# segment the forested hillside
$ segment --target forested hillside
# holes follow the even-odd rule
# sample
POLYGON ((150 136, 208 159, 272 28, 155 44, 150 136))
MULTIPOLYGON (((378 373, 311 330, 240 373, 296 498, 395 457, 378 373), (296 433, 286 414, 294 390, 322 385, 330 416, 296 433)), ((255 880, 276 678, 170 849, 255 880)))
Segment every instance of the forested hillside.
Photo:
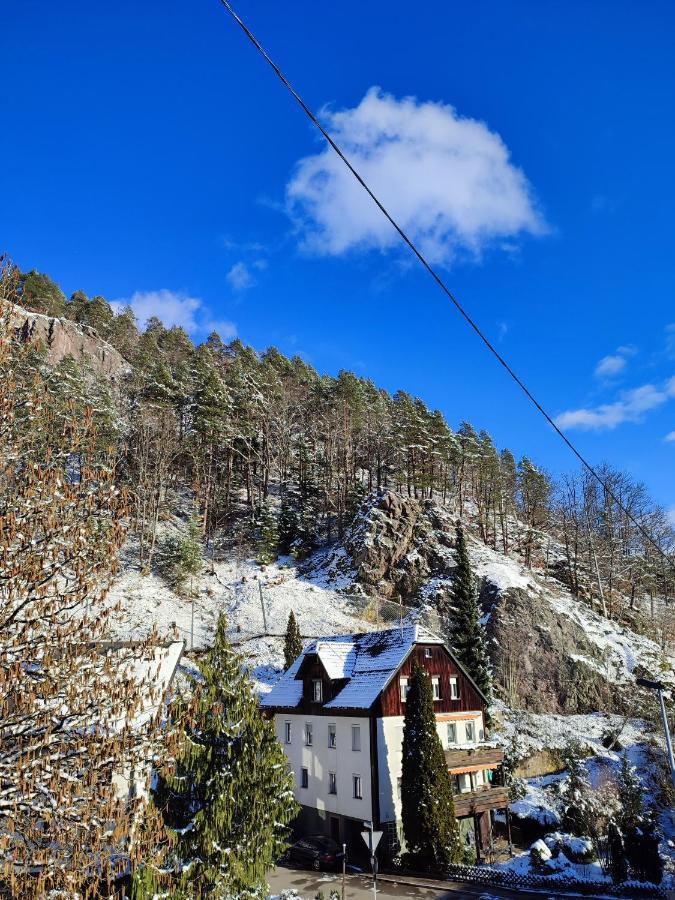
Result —
MULTIPOLYGON (((413 615, 474 656, 493 698, 494 738, 506 750, 514 814, 527 829, 563 823, 574 759, 583 751, 594 782, 581 792, 600 810, 604 802, 594 783, 616 782, 625 751, 640 771, 642 789, 665 843, 673 837, 672 794, 659 728, 659 714, 653 693, 636 687, 635 676, 657 677, 673 686, 675 535, 666 514, 628 474, 600 465, 607 492, 587 474, 573 472, 557 481, 528 457, 519 459, 467 420, 452 428, 441 413, 401 390, 392 395, 350 372, 323 376, 299 357, 288 358, 272 347, 260 353, 237 340, 225 344, 215 332, 197 346, 180 327, 166 328, 158 318, 137 324, 130 310, 115 311, 104 299, 77 292, 68 300, 46 275, 20 273, 5 263, 0 282, 12 380, 12 417, 4 430, 36 459, 52 461, 54 493, 63 504, 60 477, 77 491, 88 482, 94 495, 104 483, 96 473, 103 467, 117 502, 115 541, 96 569, 98 583, 112 586, 101 621, 107 638, 145 641, 177 633, 200 660, 224 653, 214 636, 233 641, 243 655, 227 669, 233 678, 241 662, 263 692, 278 679, 283 662, 284 630, 293 611, 303 638, 366 630, 413 615), (630 517, 654 537, 667 556, 658 553, 630 517), (71 442, 83 427, 88 441, 71 442), (464 618, 457 613, 463 583, 464 618)), ((97 513, 82 507, 88 530, 98 534, 97 513)), ((60 537, 64 547, 77 538, 73 531, 60 537)), ((5 504, 13 516, 11 490, 5 504)), ((84 589, 85 623, 90 611, 84 589)))
MULTIPOLYGON (((197 347, 181 327, 165 328, 158 318, 138 324, 129 308, 115 314, 105 298, 77 291, 68 299, 48 276, 33 272, 19 275, 14 299, 24 308, 92 327, 126 359, 131 367, 116 396, 93 358, 90 371, 65 358, 58 366, 53 381, 55 394, 85 382, 102 423, 102 439, 115 442, 120 480, 132 490, 132 520, 141 565, 150 568, 158 548, 157 526, 190 497, 190 508, 211 554, 234 543, 255 546, 263 557, 292 552, 298 559, 344 534, 365 494, 385 487, 417 500, 432 498, 464 517, 485 545, 516 555, 528 566, 548 570, 606 616, 632 625, 667 646, 674 636, 669 602, 675 590, 674 573, 607 492, 587 472, 571 473, 556 482, 528 456, 517 460, 508 448, 497 448, 489 434, 465 420, 453 429, 441 413, 401 389, 393 395, 346 370, 333 377, 319 373, 299 357, 288 358, 272 347, 260 353, 237 340, 225 344, 215 332, 197 347)), ((666 513, 631 476, 602 463, 599 472, 611 491, 672 558, 675 536, 666 513)))

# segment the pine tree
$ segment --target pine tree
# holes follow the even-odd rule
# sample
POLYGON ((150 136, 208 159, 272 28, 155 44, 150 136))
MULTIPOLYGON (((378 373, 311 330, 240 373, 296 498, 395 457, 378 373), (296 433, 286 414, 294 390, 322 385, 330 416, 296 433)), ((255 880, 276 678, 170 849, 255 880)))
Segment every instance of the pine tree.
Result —
POLYGON ((410 675, 404 725, 402 775, 402 823, 408 852, 416 864, 440 871, 461 858, 461 850, 458 825, 455 817, 452 784, 441 743, 436 728, 431 681, 416 663, 410 675))
POLYGON ((303 650, 303 646, 299 627, 293 611, 291 610, 289 614, 285 638, 284 649, 284 669, 287 670, 303 650))
POLYGON ((657 832, 657 818, 653 810, 645 809, 643 785, 635 769, 630 764, 627 754, 623 753, 618 783, 619 805, 620 809, 617 824, 623 835, 626 857, 634 875, 638 880, 659 883, 662 876, 663 865, 658 852, 659 840, 657 832))
POLYGON ((268 497, 263 503, 260 509, 258 520, 259 529, 258 534, 258 549, 257 553, 258 561, 262 564, 267 564, 272 562, 277 559, 279 551, 280 536, 279 535, 279 522, 275 511, 272 507, 268 497))
POLYGON ((286 757, 275 735, 273 724, 261 714, 252 683, 242 667, 242 660, 228 643, 226 618, 220 615, 214 641, 201 667, 202 680, 198 683, 189 706, 178 713, 178 726, 183 729, 182 745, 174 770, 166 779, 169 791, 165 806, 168 822, 177 830, 178 838, 175 848, 175 862, 181 871, 181 885, 191 896, 238 897, 242 898, 258 896, 267 889, 265 876, 284 849, 289 823, 299 811, 293 795, 293 780, 286 757))
POLYGON ((290 553, 297 538, 300 526, 299 506, 300 502, 298 493, 290 486, 286 485, 282 490, 280 512, 278 525, 279 529, 279 551, 284 554, 290 553))
POLYGON ((479 620, 479 609, 475 578, 471 569, 464 533, 459 521, 456 528, 456 551, 457 565, 453 585, 451 601, 454 607, 451 625, 451 637, 454 649, 459 660, 485 696, 490 698, 492 687, 491 669, 487 649, 485 631, 479 620))
POLYGON ((621 766, 619 774, 618 793, 619 797, 620 813, 618 823, 624 835, 636 830, 642 822, 644 813, 643 790, 641 781, 634 768, 630 764, 627 754, 625 752, 621 759, 621 766))
POLYGON ((191 580, 201 572, 203 563, 200 519, 194 514, 190 519, 186 533, 180 537, 171 536, 164 541, 157 552, 157 564, 160 571, 179 594, 183 594, 188 588, 191 594, 191 580))
POLYGON ((563 819, 563 829, 578 836, 586 836, 590 834, 594 825, 593 819, 594 813, 589 797, 591 788, 586 771, 585 760, 582 748, 578 741, 571 741, 566 747, 563 754, 563 761, 568 773, 567 780, 564 785, 564 789, 566 796, 566 806, 563 819))

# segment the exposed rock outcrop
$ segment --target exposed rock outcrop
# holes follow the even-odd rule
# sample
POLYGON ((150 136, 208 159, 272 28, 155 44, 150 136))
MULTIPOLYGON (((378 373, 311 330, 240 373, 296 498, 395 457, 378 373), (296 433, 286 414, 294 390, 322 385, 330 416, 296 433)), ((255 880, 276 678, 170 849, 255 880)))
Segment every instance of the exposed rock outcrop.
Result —
POLYGON ((412 599, 422 583, 432 575, 445 570, 452 564, 452 556, 447 552, 452 545, 453 531, 450 516, 430 501, 421 501, 405 497, 392 491, 384 490, 366 500, 344 541, 345 548, 351 557, 357 580, 366 592, 386 598, 397 595, 408 601, 412 599))
POLYGON ((77 323, 65 318, 56 318, 28 311, 18 306, 13 306, 10 316, 11 324, 17 336, 22 342, 35 341, 40 343, 46 351, 48 362, 55 365, 67 356, 71 356, 79 363, 85 362, 98 374, 104 376, 114 383, 130 372, 131 368, 129 364, 116 349, 109 344, 91 327, 77 323))
POLYGON ((509 705, 540 713, 587 712, 600 709, 610 712, 619 711, 622 707, 621 694, 599 673, 608 666, 598 646, 591 642, 580 625, 568 617, 558 614, 547 598, 536 592, 519 588, 512 588, 496 594, 486 584, 482 593, 483 607, 491 610, 487 625, 491 654, 497 681, 509 705))

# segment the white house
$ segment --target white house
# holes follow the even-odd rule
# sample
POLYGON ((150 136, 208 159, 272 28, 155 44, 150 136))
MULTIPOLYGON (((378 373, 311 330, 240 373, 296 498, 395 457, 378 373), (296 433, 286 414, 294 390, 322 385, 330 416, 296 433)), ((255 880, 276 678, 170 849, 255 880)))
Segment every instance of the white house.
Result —
POLYGON ((375 828, 385 830, 390 851, 400 842, 402 741, 408 679, 414 659, 424 668, 432 681, 437 727, 456 789, 455 807, 458 818, 465 819, 464 833, 475 837, 479 852, 490 840, 493 808, 507 808, 507 789, 493 785, 493 773, 502 765, 502 752, 486 745, 484 713, 488 701, 441 639, 413 623, 400 627, 370 633, 330 637, 312 641, 260 703, 274 718, 277 735, 290 761, 295 777, 295 796, 302 809, 296 828, 301 833, 322 833, 358 847, 364 821, 372 821, 375 828))

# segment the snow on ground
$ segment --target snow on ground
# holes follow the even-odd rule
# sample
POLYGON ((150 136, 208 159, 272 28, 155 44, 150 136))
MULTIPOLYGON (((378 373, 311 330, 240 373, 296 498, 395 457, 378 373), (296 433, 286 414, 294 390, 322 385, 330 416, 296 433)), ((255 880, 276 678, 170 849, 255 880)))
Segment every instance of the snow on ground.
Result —
MULTIPOLYGON (((578 741, 589 753, 585 766, 591 786, 596 789, 617 778, 624 752, 643 780, 646 804, 651 806, 658 794, 652 749, 656 746, 664 750, 665 742, 661 733, 655 731, 650 723, 637 719, 626 719, 622 716, 599 713, 573 715, 536 714, 523 711, 510 710, 501 704, 494 704, 494 715, 497 723, 493 739, 504 748, 516 747, 522 758, 544 751, 562 751, 573 740, 578 741), (609 751, 603 744, 603 739, 609 732, 618 733, 618 749, 609 751)), ((550 830, 557 828, 564 811, 563 788, 568 773, 562 772, 528 779, 525 783, 525 796, 511 804, 512 813, 550 830)), ((663 835, 662 852, 668 861, 667 870, 675 870, 675 810, 664 809, 659 821, 663 835)))
POLYGON ((471 560, 475 574, 478 578, 487 580, 501 592, 511 588, 517 588, 526 589, 535 587, 534 575, 515 560, 486 546, 478 541, 472 541, 469 548, 471 560))
POLYGON ((179 596, 157 574, 142 575, 135 564, 126 565, 110 591, 109 602, 121 604, 121 612, 113 618, 112 633, 117 638, 139 639, 155 627, 163 636, 176 634, 186 642, 187 649, 204 649, 210 645, 218 616, 222 611, 227 615, 232 642, 238 646, 262 690, 268 690, 278 677, 282 662, 283 639, 290 611, 294 610, 303 638, 371 630, 373 625, 359 617, 360 607, 342 593, 350 582, 342 573, 320 571, 315 578, 304 577, 291 558, 280 558, 277 562, 262 567, 253 560, 232 559, 214 564, 205 561, 204 573, 193 581, 194 602, 179 596))

